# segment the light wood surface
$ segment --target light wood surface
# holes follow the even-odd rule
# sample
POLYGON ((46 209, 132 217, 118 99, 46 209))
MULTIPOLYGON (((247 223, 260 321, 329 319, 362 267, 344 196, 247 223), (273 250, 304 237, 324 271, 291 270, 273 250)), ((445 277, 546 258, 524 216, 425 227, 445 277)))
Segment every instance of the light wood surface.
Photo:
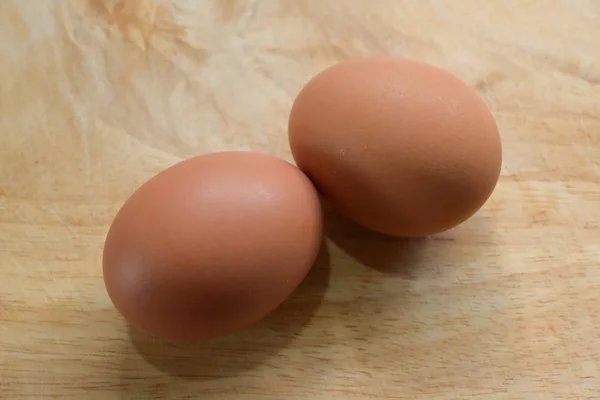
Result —
POLYGON ((208 400, 319 399, 600 399, 600 3, 596 0, 430 0, 240 1, 80 0, 1 0, 0 15, 0 399, 204 399, 208 400), (423 240, 402 242, 375 236, 332 215, 327 217, 329 240, 317 266, 291 300, 256 326, 236 335, 196 345, 169 344, 130 330, 109 302, 101 276, 101 253, 106 230, 119 207, 138 185, 160 170, 187 157, 216 150, 245 149, 266 152, 291 160, 286 135, 287 116, 295 94, 311 76, 338 60, 367 55, 407 56, 448 68, 478 90, 494 112, 502 134, 505 157, 501 180, 491 200, 476 216, 455 230, 423 240))

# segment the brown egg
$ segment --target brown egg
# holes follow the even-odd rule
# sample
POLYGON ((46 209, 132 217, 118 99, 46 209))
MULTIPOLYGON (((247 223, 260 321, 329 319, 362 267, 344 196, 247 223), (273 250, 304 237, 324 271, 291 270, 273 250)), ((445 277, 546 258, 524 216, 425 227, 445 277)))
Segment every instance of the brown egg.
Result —
POLYGON ((494 118, 480 97, 462 81, 444 70, 420 62, 390 58, 355 59, 335 65, 315 76, 302 90, 293 104, 289 124, 289 141, 297 165, 308 174, 321 192, 340 212, 361 225, 382 233, 397 236, 422 236, 446 230, 468 219, 485 203, 495 187, 500 173, 502 153, 500 139, 494 118))
POLYGON ((115 306, 130 323, 155 335, 172 339, 193 340, 213 337, 237 331, 257 321, 273 310, 289 296, 304 278, 315 260, 322 241, 322 217, 318 194, 307 177, 293 165, 270 156, 247 152, 221 152, 186 160, 169 168, 142 185, 126 202, 118 213, 108 233, 104 249, 103 268, 106 289, 115 306))

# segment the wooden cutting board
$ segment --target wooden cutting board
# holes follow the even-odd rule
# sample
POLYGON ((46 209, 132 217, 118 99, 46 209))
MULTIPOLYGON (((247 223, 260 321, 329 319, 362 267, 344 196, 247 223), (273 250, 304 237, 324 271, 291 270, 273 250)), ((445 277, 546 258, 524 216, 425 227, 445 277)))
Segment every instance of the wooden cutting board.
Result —
POLYGON ((218 0, 2 0, 0 8, 0 399, 125 399, 286 400, 325 399, 600 399, 600 3, 595 0, 460 0, 232 1, 218 0), (294 96, 310 77, 338 60, 369 55, 405 56, 439 65, 460 76, 482 95, 497 118, 504 144, 504 163, 501 180, 492 198, 475 217, 454 230, 420 241, 397 241, 377 236, 329 215, 327 248, 311 275, 289 301, 257 325, 239 334, 191 346, 156 340, 128 328, 108 299, 101 276, 101 253, 108 226, 121 204, 146 178, 187 157, 217 150, 242 149, 267 152, 291 161, 286 134, 287 116, 294 96))

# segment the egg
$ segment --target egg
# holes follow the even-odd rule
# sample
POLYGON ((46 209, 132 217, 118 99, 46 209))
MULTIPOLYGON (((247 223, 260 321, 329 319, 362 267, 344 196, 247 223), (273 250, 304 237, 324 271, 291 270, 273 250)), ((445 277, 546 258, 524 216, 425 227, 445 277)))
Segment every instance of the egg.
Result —
POLYGON ((229 334, 251 325, 272 311, 290 295, 305 277, 317 257, 322 241, 322 218, 319 196, 309 179, 293 165, 268 155, 249 152, 220 152, 185 160, 163 171, 145 183, 122 205, 107 234, 103 255, 103 272, 106 289, 117 310, 133 325, 153 335, 176 340, 198 340, 229 334))
POLYGON ((484 102, 472 88, 449 72, 425 63, 399 58, 364 58, 341 62, 324 70, 307 83, 294 101, 289 118, 289 141, 296 164, 311 178, 321 193, 338 211, 357 223, 380 233, 401 237, 425 236, 447 230, 465 221, 483 206, 492 193, 498 181, 502 162, 502 147, 495 119, 484 102))

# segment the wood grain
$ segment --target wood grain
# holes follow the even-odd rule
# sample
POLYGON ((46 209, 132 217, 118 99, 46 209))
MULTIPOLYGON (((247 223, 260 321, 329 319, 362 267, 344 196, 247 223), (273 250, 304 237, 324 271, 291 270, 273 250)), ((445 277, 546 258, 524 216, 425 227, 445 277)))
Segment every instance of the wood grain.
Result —
POLYGON ((233 1, 3 0, 0 8, 0 399, 21 399, 299 399, 600 399, 600 3, 596 0, 460 0, 233 1), (295 94, 312 75, 338 60, 367 55, 405 56, 433 63, 452 71, 478 90, 496 115, 503 139, 505 158, 500 184, 488 204, 471 220, 452 231, 420 241, 396 241, 376 236, 329 214, 327 246, 317 266, 298 292, 271 316, 245 332, 194 346, 162 342, 129 329, 113 308, 104 289, 100 269, 103 240, 112 217, 131 192, 154 173, 187 157, 216 150, 245 149, 267 152, 291 161, 286 135, 287 116, 295 94))

